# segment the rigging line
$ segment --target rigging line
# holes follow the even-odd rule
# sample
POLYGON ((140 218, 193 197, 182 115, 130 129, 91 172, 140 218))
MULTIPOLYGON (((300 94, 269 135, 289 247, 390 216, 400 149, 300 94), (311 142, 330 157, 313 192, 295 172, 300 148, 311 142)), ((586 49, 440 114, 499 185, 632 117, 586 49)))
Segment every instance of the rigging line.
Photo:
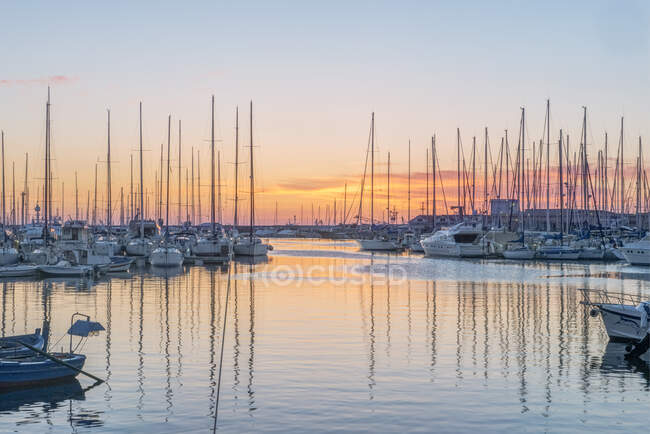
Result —
POLYGON ((217 390, 215 409, 214 421, 213 428, 213 432, 216 432, 218 415, 219 401, 221 381, 224 350, 226 329, 227 321, 228 307, 228 303, 231 284, 231 272, 232 268, 229 264, 228 269, 228 277, 226 295, 225 305, 224 312, 224 322, 222 330, 222 338, 220 354, 219 371, 218 375, 217 390))
MULTIPOLYGON (((445 203, 445 209, 446 215, 449 215, 449 211, 448 207, 445 193, 444 188, 444 183, 440 181, 440 186, 442 190, 444 205, 445 203)), ((437 154, 437 147, 435 150, 436 164, 438 169, 438 173, 441 173, 438 155, 437 154)))

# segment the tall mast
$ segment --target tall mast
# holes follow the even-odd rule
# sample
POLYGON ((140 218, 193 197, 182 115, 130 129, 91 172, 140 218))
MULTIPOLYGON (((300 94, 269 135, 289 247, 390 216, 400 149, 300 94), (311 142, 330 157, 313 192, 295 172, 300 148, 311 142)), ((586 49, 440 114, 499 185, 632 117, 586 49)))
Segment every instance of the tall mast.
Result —
POLYGON ((387 208, 388 224, 390 225, 391 220, 390 211, 390 152, 388 152, 388 163, 387 170, 388 168, 387 175, 387 208))
POLYGON ((432 149, 431 153, 432 153, 432 210, 432 230, 435 231, 436 219, 436 207, 437 203, 436 198, 436 173, 437 159, 436 140, 435 133, 432 137, 432 143, 431 145, 432 149))
POLYGON ((475 207, 476 179, 476 162, 475 158, 476 154, 476 138, 474 135, 473 139, 472 154, 472 186, 471 184, 472 190, 471 197, 472 215, 476 214, 475 213, 475 207))
POLYGON ((167 159, 167 171, 166 194, 166 215, 165 222, 166 226, 165 235, 165 240, 167 240, 169 233, 169 197, 170 171, 170 159, 171 159, 170 155, 171 145, 170 146, 171 140, 171 115, 168 115, 168 139, 167 154, 168 158, 167 159))
POLYGON ((222 205, 221 182, 221 168, 220 155, 220 151, 217 151, 217 194, 218 200, 217 207, 218 205, 217 212, 218 220, 220 224, 223 224, 222 205))
POLYGON ((48 94, 46 106, 46 119, 45 162, 45 172, 44 176, 45 180, 44 193, 43 199, 44 203, 44 241, 46 245, 49 237, 49 228, 48 228, 50 208, 49 200, 50 180, 49 164, 50 140, 50 89, 48 85, 48 94))
POLYGON ((560 230, 560 239, 562 243, 563 225, 564 201, 563 178, 563 171, 562 166, 563 158, 562 154, 563 150, 563 137, 562 130, 560 130, 559 147, 559 172, 560 194, 559 198, 560 202, 560 222, 559 226, 560 230))
POLYGON ((550 233, 550 99, 547 99, 546 116, 547 119, 546 124, 547 139, 546 172, 546 231, 550 233))
POLYGON ((508 137, 508 131, 506 128, 505 133, 505 144, 506 150, 505 148, 506 156, 506 197, 510 199, 512 199, 510 196, 510 155, 508 137))
POLYGON ((610 209, 609 204, 609 199, 608 176, 608 135, 606 131, 605 134, 604 157, 603 165, 604 183, 604 202, 603 206, 605 211, 605 218, 606 220, 605 225, 608 226, 609 222, 609 213, 610 209))
MULTIPOLYGON (((107 112, 107 120, 108 118, 107 127, 107 209, 106 222, 109 235, 110 235, 112 223, 112 189, 111 166, 111 160, 110 125, 110 108, 107 112)), ((96 187, 95 189, 95 202, 96 200, 96 187)))
POLYGON ((134 200, 133 179, 133 161, 132 154, 130 154, 130 189, 129 198, 130 206, 128 206, 130 220, 134 220, 134 200))
POLYGON ((251 100, 250 105, 250 237, 251 245, 253 240, 254 228, 254 169, 253 146, 253 105, 251 100))
POLYGON ((178 152, 178 224, 181 225, 182 223, 181 211, 182 207, 182 201, 181 194, 182 188, 181 183, 182 185, 181 177, 182 179, 181 172, 181 161, 182 155, 181 150, 182 152, 181 145, 182 147, 181 140, 181 121, 179 118, 179 124, 178 141, 179 145, 178 152))
POLYGON ((163 209, 162 211, 163 197, 163 182, 164 178, 163 171, 163 159, 164 151, 163 149, 164 145, 161 141, 160 148, 160 165, 159 185, 158 189, 159 193, 158 200, 158 218, 162 221, 163 209))
POLYGON ((192 146, 191 151, 191 220, 192 224, 196 224, 195 216, 195 191, 194 186, 195 188, 194 166, 194 150, 192 146))
POLYGON ((6 201, 5 194, 5 163, 4 140, 4 131, 0 132, 1 137, 1 141, 2 165, 2 216, 3 232, 5 231, 6 221, 6 206, 5 199, 6 201))
POLYGON ((79 215, 78 196, 78 182, 77 171, 75 171, 75 220, 79 220, 79 215))
MULTIPOLYGON (((344 226, 346 224, 347 216, 347 182, 345 182, 344 191, 344 204, 342 212, 342 216, 341 221, 344 226)), ((302 223, 302 204, 301 206, 301 225, 302 223)))
POLYGON ((144 237, 144 193, 143 162, 143 149, 142 126, 142 102, 140 102, 139 109, 139 130, 140 164, 140 209, 139 213, 140 217, 140 236, 142 240, 144 237))
POLYGON ((639 144, 637 162, 637 189, 636 196, 637 194, 636 201, 636 223, 639 230, 642 226, 640 221, 641 205, 641 199, 642 177, 642 152, 641 145, 642 147, 641 138, 639 135, 639 144))
POLYGON ((216 232, 215 217, 215 169, 214 167, 215 163, 214 140, 214 95, 212 95, 211 104, 211 222, 212 232, 213 236, 216 232))
POLYGON ((625 212, 624 201, 624 172, 623 174, 624 168, 624 153, 623 155, 624 147, 624 119, 625 118, 621 117, 620 142, 619 147, 620 145, 620 167, 619 171, 620 175, 620 202, 621 218, 625 212))
POLYGON ((521 133, 519 143, 520 148, 519 151, 519 166, 520 176, 518 176, 518 186, 519 192, 518 196, 519 204, 521 211, 521 220, 520 225, 522 234, 525 230, 524 213, 524 182, 525 170, 524 166, 525 162, 524 155, 524 143, 525 133, 524 129, 525 121, 525 108, 521 107, 521 120, 520 131, 521 133))
POLYGON ((425 181, 426 189, 425 187, 426 192, 425 201, 426 217, 428 221, 429 211, 429 159, 430 161, 429 154, 429 149, 425 147, 425 152, 426 158, 425 156, 426 166, 425 172, 426 174, 425 181))
POLYGON ((233 223, 235 230, 238 225, 238 178, 239 154, 239 136, 238 105, 236 108, 235 143, 235 159, 234 194, 234 210, 233 223))
POLYGON ((200 166, 200 161, 201 163, 200 154, 200 149, 198 149, 197 152, 197 208, 197 224, 200 224, 202 220, 201 197, 201 189, 200 166))
POLYGON ((12 223, 15 227, 16 223, 17 218, 16 214, 15 189, 15 161, 12 161, 12 223))
MULTIPOLYGON (((409 223, 411 219, 411 213, 410 215, 411 209, 411 143, 409 138, 408 145, 408 188, 407 211, 407 219, 409 223)), ((344 206, 344 210, 345 212, 345 208, 344 206)))
POLYGON ((25 164, 25 174, 23 191, 22 195, 22 199, 21 208, 22 206, 21 215, 21 222, 23 226, 27 223, 27 211, 29 206, 27 202, 28 196, 28 185, 27 181, 28 177, 28 153, 26 153, 25 164))
POLYGON ((185 196, 186 194, 185 206, 186 210, 185 221, 190 221, 189 202, 189 170, 190 169, 186 168, 186 181, 185 196))
POLYGON ((460 160, 461 156, 460 143, 460 132, 458 127, 457 130, 457 201, 459 213, 459 216, 462 215, 463 211, 461 207, 461 173, 460 160))
POLYGON ((375 128, 374 123, 375 122, 374 117, 374 112, 372 112, 371 121, 371 221, 370 219, 371 230, 374 223, 374 138, 374 132, 375 128))
POLYGON ((488 200, 488 129, 489 128, 485 127, 484 148, 484 213, 485 219, 484 223, 487 223, 487 218, 489 205, 488 200))
POLYGON ((96 221, 97 201, 97 185, 98 165, 99 164, 95 163, 95 176, 94 187, 93 206, 92 219, 91 221, 92 225, 96 225, 96 221))

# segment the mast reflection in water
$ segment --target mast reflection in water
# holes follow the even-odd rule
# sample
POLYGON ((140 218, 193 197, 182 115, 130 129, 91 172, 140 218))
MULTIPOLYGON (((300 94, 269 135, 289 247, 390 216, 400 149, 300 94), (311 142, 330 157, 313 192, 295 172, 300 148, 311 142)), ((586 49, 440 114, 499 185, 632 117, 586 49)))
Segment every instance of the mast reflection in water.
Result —
POLYGON ((72 313, 85 312, 106 326, 105 339, 89 340, 83 351, 88 357, 85 370, 109 380, 110 389, 103 385, 89 390, 86 378, 50 388, 0 394, 0 430, 67 431, 80 427, 113 431, 202 431, 212 429, 222 327, 227 319, 218 430, 228 432, 276 430, 289 431, 329 431, 338 430, 388 432, 411 430, 475 431, 480 430, 575 430, 606 431, 613 423, 634 431, 645 428, 650 389, 650 375, 646 363, 624 361, 622 346, 609 343, 600 322, 587 316, 576 288, 585 287, 649 295, 647 272, 615 264, 515 264, 502 261, 465 261, 364 253, 348 242, 279 240, 268 263, 231 263, 232 281, 228 318, 223 319, 228 269, 200 266, 163 272, 136 268, 129 274, 95 280, 3 281, 0 291, 0 331, 5 335, 27 332, 49 325, 51 348, 59 350, 72 313))

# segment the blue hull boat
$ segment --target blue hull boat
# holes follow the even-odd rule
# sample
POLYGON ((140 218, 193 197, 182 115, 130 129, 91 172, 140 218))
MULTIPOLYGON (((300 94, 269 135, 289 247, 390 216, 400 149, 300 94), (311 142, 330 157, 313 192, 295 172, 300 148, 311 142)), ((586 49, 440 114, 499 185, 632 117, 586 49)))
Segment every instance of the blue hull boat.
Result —
MULTIPOLYGON (((34 385, 40 385, 54 383, 71 379, 77 376, 79 372, 40 355, 35 355, 16 359, 0 359, 0 389, 4 389, 34 385)), ((86 355, 65 353, 49 353, 49 355, 80 370, 84 365, 86 359, 86 355)))
POLYGON ((0 359, 11 358, 17 358, 34 355, 34 353, 26 347, 20 344, 21 341, 39 350, 42 350, 44 346, 44 339, 39 328, 32 334, 21 335, 4 337, 0 338, 0 359))

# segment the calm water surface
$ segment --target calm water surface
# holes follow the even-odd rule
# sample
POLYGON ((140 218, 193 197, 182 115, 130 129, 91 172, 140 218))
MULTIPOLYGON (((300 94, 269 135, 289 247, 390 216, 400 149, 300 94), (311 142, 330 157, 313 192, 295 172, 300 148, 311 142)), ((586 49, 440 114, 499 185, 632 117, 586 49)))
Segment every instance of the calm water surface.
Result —
MULTIPOLYGON (((621 347, 608 342, 602 325, 582 308, 576 288, 587 287, 650 295, 650 270, 619 264, 557 264, 454 260, 363 253, 351 242, 274 240, 275 250, 266 263, 232 265, 218 430, 222 432, 276 431, 281 432, 330 431, 388 432, 549 431, 646 431, 650 401, 650 371, 646 364, 623 361, 621 347)), ((74 432, 93 431, 204 432, 212 429, 228 276, 228 269, 195 266, 171 272, 144 269, 101 280, 16 280, 0 282, 0 335, 29 333, 49 318, 53 350, 69 345, 64 336, 73 312, 84 312, 103 323, 108 331, 89 339, 82 351, 88 356, 85 370, 108 379, 108 384, 87 389, 93 381, 80 376, 76 382, 45 389, 0 394, 0 432, 74 432)))

